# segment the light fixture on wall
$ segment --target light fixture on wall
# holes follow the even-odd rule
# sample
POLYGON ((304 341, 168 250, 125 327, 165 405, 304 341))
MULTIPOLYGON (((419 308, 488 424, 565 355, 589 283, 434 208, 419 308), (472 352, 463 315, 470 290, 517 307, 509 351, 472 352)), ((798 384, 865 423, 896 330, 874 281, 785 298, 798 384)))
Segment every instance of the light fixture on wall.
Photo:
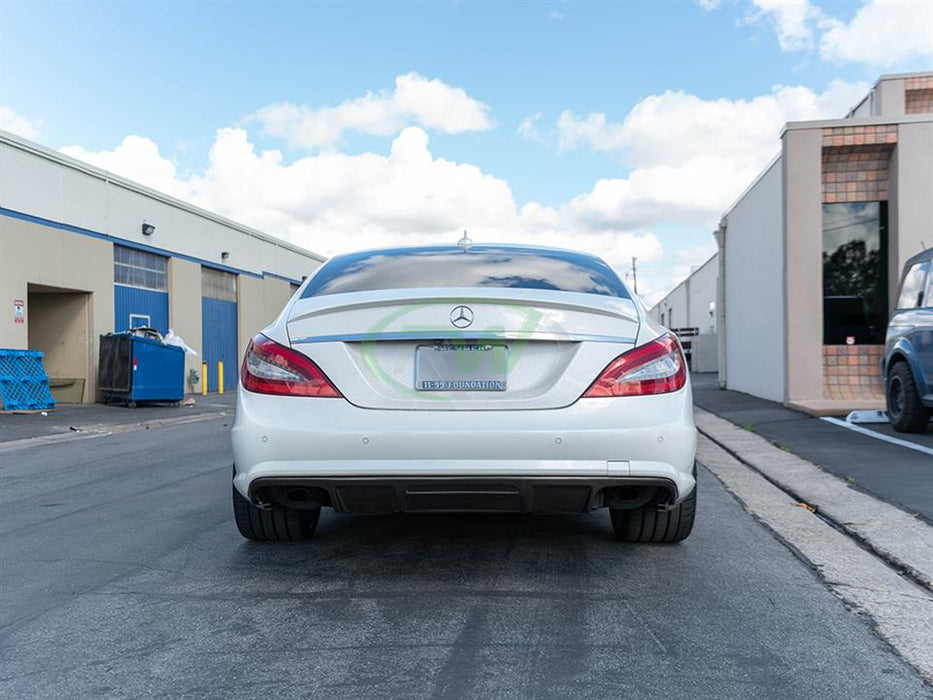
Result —
POLYGON ((230 255, 229 251, 223 251, 222 250, 221 255, 222 260, 227 260, 230 256, 230 255))
POLYGON ((155 226, 144 221, 142 224, 142 234, 145 236, 152 236, 155 231, 155 226))

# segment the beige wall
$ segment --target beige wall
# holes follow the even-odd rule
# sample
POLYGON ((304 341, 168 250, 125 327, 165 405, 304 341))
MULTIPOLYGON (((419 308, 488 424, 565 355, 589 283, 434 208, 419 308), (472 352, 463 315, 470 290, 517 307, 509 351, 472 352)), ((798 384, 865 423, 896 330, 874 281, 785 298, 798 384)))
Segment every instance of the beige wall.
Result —
POLYGON ((289 283, 272 277, 258 278, 240 275, 238 279, 238 346, 240 358, 244 354, 247 345, 252 337, 274 321, 289 299, 292 293, 289 283))
MULTIPOLYGON (((900 124, 898 128, 898 144, 895 150, 895 159, 892 163, 892 180, 896 181, 892 189, 892 200, 889 204, 889 218, 893 219, 891 228, 896 245, 892 249, 896 262, 894 276, 895 284, 906 260, 928 247, 933 246, 933 122, 900 124)), ((896 297, 892 293, 890 303, 895 304, 896 297)))
POLYGON ((73 367, 72 362, 79 363, 87 368, 83 375, 88 377, 85 393, 85 400, 94 400, 96 393, 96 361, 99 335, 112 330, 114 314, 112 246, 109 242, 5 216, 0 216, 0 348, 28 349, 31 315, 28 290, 30 284, 90 293, 90 303, 88 308, 90 336, 87 345, 89 350, 77 359, 69 360, 68 367, 73 367), (24 324, 15 324, 13 317, 13 299, 23 299, 26 303, 24 324))
POLYGON ((201 270, 200 264, 172 257, 169 262, 168 276, 169 290, 169 324, 176 334, 183 338, 186 344, 200 354, 196 356, 186 354, 185 391, 200 392, 200 384, 192 386, 188 382, 188 370, 195 369, 200 376, 203 357, 202 332, 201 270))
POLYGON ((61 292, 57 293, 35 292, 31 288, 28 296, 29 316, 28 334, 29 348, 44 352, 43 365, 50 378, 65 379, 85 379, 85 393, 88 379, 94 372, 90 365, 93 361, 93 344, 90 311, 91 294, 76 292, 61 292))
POLYGON ((786 298, 785 316, 786 386, 784 401, 790 402, 823 398, 822 365, 823 316, 822 309, 822 133, 820 128, 787 130, 783 142, 784 174, 784 267, 786 298))
POLYGON ((238 337, 238 357, 242 357, 251 338, 267 324, 264 320, 266 315, 263 291, 263 279, 240 275, 237 281, 238 305, 237 309, 238 337))
POLYGON ((265 320, 263 326, 270 324, 278 315, 291 297, 293 292, 290 283, 285 281, 270 277, 263 278, 263 293, 264 307, 263 316, 265 320))

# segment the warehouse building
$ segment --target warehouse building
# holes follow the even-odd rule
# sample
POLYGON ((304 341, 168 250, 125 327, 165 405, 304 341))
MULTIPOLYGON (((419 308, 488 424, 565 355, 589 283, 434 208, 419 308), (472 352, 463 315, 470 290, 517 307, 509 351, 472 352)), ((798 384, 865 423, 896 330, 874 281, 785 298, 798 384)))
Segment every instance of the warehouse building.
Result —
MULTIPOLYGON (((933 72, 881 76, 871 91, 844 119, 787 123, 781 135, 781 152, 722 218, 716 237, 719 248, 719 378, 722 386, 818 413, 883 406, 883 380, 880 371, 887 320, 895 305, 902 269, 907 259, 933 244, 933 72)), ((933 304, 933 290, 927 293, 927 303, 933 304)))
MULTIPOLYGON (((143 326, 154 328, 164 334, 171 328, 200 355, 187 357, 186 377, 194 379, 191 369, 200 374, 202 361, 206 362, 209 390, 217 390, 221 374, 226 387, 236 386, 239 360, 251 336, 273 319, 302 280, 321 264, 323 257, 0 130, 0 348, 40 350, 56 396, 66 401, 93 402, 97 396, 97 360, 100 334, 143 326)), ((200 380, 188 382, 188 391, 200 390, 200 380)))
POLYGON ((699 267, 694 269, 688 277, 650 309, 649 314, 656 320, 677 334, 685 350, 689 352, 691 370, 695 372, 715 372, 718 368, 718 345, 716 304, 719 267, 717 253, 699 267))

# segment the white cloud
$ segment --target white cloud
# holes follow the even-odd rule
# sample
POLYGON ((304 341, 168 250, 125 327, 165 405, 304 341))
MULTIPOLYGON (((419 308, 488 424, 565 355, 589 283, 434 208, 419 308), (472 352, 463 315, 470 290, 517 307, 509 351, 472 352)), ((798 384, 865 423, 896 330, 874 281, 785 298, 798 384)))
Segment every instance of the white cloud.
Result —
POLYGON ((546 140, 544 136, 538 129, 538 124, 544 113, 539 112, 523 119, 518 128, 517 132, 524 140, 534 142, 542 143, 546 140))
POLYGON ((576 196, 564 207, 563 213, 578 229, 636 229, 651 226, 659 221, 677 222, 712 227, 714 221, 759 172, 759 164, 736 167, 728 158, 720 156, 703 156, 691 159, 681 166, 657 166, 634 169, 626 177, 601 179, 590 192, 576 196))
POLYGON ((73 146, 62 150, 76 157, 327 255, 369 247, 430 242, 455 242, 464 227, 474 240, 540 244, 586 250, 603 256, 611 265, 624 266, 633 254, 646 261, 661 259, 662 244, 648 228, 623 229, 608 217, 587 218, 585 204, 557 209, 530 202, 519 208, 506 181, 484 173, 476 166, 436 157, 430 152, 428 134, 420 127, 407 127, 393 141, 388 154, 368 153, 350 155, 333 151, 306 156, 287 163, 278 150, 257 151, 243 128, 220 129, 210 152, 208 167, 203 173, 186 179, 178 176, 174 165, 149 138, 129 136, 113 151, 90 152, 73 146))
POLYGON ((291 145, 303 148, 324 148, 336 145, 345 131, 352 131, 377 135, 394 135, 407 125, 415 125, 442 133, 455 134, 489 129, 492 125, 488 106, 469 96, 463 89, 450 86, 439 80, 425 78, 415 72, 396 77, 395 89, 348 100, 334 107, 314 108, 287 103, 272 105, 260 109, 254 116, 262 125, 265 134, 283 138, 291 145))
POLYGON ((19 114, 12 109, 6 106, 0 105, 0 129, 13 133, 27 139, 35 139, 40 136, 41 120, 31 120, 24 116, 19 114))
POLYGON ((814 31, 813 26, 822 16, 821 11, 808 0, 751 0, 756 10, 751 19, 766 18, 774 26, 780 47, 785 51, 792 51, 806 49, 813 47, 814 31))
MULTIPOLYGON (((848 23, 829 14, 809 0, 751 0, 752 9, 747 18, 749 22, 766 21, 773 26, 781 49, 785 51, 811 50, 818 45, 822 59, 838 63, 851 62, 883 67, 903 65, 912 60, 924 61, 933 58, 933 4, 928 0, 868 0, 862 4, 848 23)), ((718 3, 710 8, 701 0, 705 9, 715 9, 718 3)))
POLYGON ((872 0, 861 6, 849 24, 829 18, 825 23, 825 30, 820 39, 820 54, 824 59, 836 62, 856 62, 882 66, 897 65, 911 59, 933 60, 933 4, 927 0, 914 1, 906 0, 872 0))
MULTIPOLYGON (((566 111, 556 125, 563 148, 585 147, 614 153, 631 168, 626 176, 600 179, 592 188, 553 208, 534 202, 516 204, 509 183, 467 163, 455 162, 433 155, 425 127, 402 127, 386 153, 369 152, 353 155, 331 149, 289 160, 279 150, 257 150, 244 128, 219 129, 206 166, 194 176, 182 177, 154 142, 142 136, 127 136, 114 150, 92 152, 73 145, 63 152, 327 255, 363 248, 405 243, 454 242, 465 227, 474 240, 537 243, 597 252, 623 273, 634 255, 644 267, 638 286, 649 301, 658 298, 683 270, 704 260, 713 237, 681 261, 676 251, 666 251, 653 231, 658 224, 678 222, 711 229, 715 221, 779 148, 778 133, 784 121, 842 115, 869 87, 836 82, 822 94, 802 87, 775 87, 771 93, 749 100, 705 100, 680 92, 667 92, 641 100, 622 122, 612 123, 602 113, 580 117, 566 111)), ((531 115, 518 130, 526 137, 541 136, 540 115, 531 115)))
POLYGON ((776 86, 770 93, 747 100, 703 99, 686 93, 669 91, 642 99, 621 122, 610 122, 602 112, 580 117, 565 111, 558 120, 558 142, 563 149, 587 147, 593 150, 617 154, 631 169, 626 177, 600 180, 591 192, 572 198, 563 213, 579 226, 613 226, 627 228, 651 225, 659 221, 675 221, 710 226, 780 149, 779 134, 784 122, 843 116, 870 88, 864 83, 836 82, 821 94, 801 86, 776 86))
POLYGON ((721 5, 721 0, 695 0, 698 5, 705 11, 711 11, 716 9, 721 5))
POLYGON ((89 151, 76 145, 62 147, 60 151, 66 155, 139 182, 167 194, 184 198, 190 195, 190 189, 177 179, 176 168, 173 162, 161 156, 158 146, 148 138, 136 135, 129 135, 112 151, 89 151))
POLYGON ((608 151, 617 150, 625 146, 623 124, 608 124, 604 113, 591 113, 585 118, 578 117, 566 109, 559 117, 557 125, 558 135, 558 146, 560 150, 571 150, 587 144, 592 150, 601 151, 608 151))

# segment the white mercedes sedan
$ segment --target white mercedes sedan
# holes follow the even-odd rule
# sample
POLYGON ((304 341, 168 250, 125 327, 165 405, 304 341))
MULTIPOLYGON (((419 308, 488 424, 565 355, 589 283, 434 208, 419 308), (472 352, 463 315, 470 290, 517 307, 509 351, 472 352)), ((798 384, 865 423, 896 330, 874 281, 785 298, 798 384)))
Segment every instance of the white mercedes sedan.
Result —
POLYGON ((675 336, 649 318, 644 307, 606 263, 590 255, 558 249, 479 244, 393 248, 333 257, 304 282, 273 324, 252 339, 243 362, 232 438, 234 455, 233 500, 236 525, 244 537, 265 542, 310 538, 324 505, 340 513, 445 512, 586 512, 608 507, 615 535, 624 542, 674 543, 690 535, 696 512, 695 432, 690 386, 682 350, 675 336))

